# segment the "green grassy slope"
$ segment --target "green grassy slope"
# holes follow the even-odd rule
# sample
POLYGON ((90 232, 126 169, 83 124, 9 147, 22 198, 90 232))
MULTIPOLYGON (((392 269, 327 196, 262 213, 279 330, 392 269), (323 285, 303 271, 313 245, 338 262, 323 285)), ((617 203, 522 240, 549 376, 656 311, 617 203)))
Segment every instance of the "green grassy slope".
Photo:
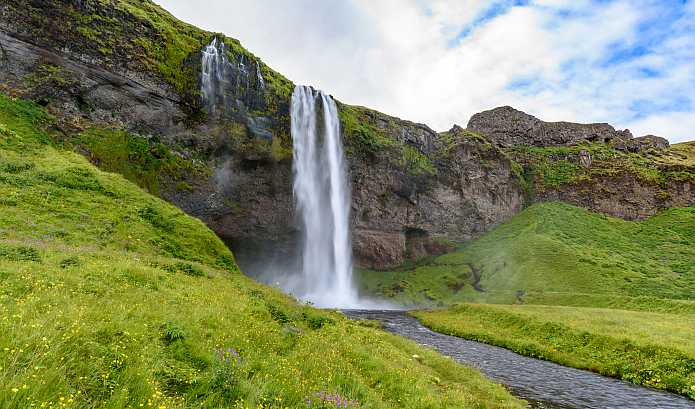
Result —
POLYGON ((534 204, 487 234, 466 244, 457 251, 437 258, 414 268, 390 272, 362 272, 363 290, 385 295, 398 302, 426 305, 441 305, 460 301, 515 302, 602 306, 626 306, 643 309, 695 311, 693 299, 695 292, 695 208, 671 209, 642 222, 632 222, 597 214, 569 205, 558 203, 534 204), (678 301, 661 301, 670 298, 678 301))
POLYGON ((695 398, 695 314, 684 315, 574 307, 521 305, 496 305, 464 304, 445 310, 416 312, 416 316, 428 326, 438 331, 509 348, 522 354, 549 360, 573 367, 587 369, 642 385, 668 390, 695 398))
POLYGON ((334 407, 325 394, 337 394, 353 401, 350 407, 381 408, 520 407, 522 403, 474 371, 405 340, 345 319, 341 314, 303 307, 276 291, 255 283, 238 272, 231 252, 199 221, 147 194, 121 176, 99 171, 80 155, 53 147, 50 135, 44 132, 53 120, 35 105, 0 96, 0 408, 52 407, 71 408, 155 407, 159 408, 216 407, 315 408, 334 407))

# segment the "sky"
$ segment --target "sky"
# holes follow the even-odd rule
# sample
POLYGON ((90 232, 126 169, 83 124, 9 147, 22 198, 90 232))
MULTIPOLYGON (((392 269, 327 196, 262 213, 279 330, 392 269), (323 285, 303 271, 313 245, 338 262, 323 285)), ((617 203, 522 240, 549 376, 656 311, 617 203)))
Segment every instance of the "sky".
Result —
POLYGON ((440 132, 458 124, 465 127, 471 114, 507 104, 547 121, 607 122, 620 129, 630 128, 634 135, 656 134, 674 142, 695 140, 695 0, 262 0, 154 0, 178 18, 205 29, 239 39, 247 49, 297 84, 314 85, 346 103, 366 106, 405 119, 426 124, 440 132))

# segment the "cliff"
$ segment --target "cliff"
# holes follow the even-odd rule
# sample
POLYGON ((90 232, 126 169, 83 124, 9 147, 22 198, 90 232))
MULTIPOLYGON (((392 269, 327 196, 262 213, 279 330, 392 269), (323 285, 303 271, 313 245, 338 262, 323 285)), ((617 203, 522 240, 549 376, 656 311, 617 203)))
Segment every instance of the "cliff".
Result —
MULTIPOLYGON (((40 103, 57 117, 55 142, 79 152, 103 169, 119 173, 205 222, 234 250, 242 267, 253 270, 250 260, 276 258, 279 264, 289 261, 298 239, 292 200, 292 146, 289 131, 289 102, 294 85, 224 34, 203 31, 178 20, 148 0, 22 0, 0 4, 0 91, 40 103), (204 52, 221 54, 225 65, 221 76, 211 79, 202 63, 204 52)), ((603 144, 633 139, 605 124, 583 125, 544 122, 507 107, 474 116, 466 130, 457 126, 439 135, 426 126, 398 119, 366 108, 338 104, 352 185, 353 248, 359 265, 374 268, 394 267, 406 260, 447 251, 453 242, 472 239, 512 216, 533 200, 561 199, 593 209, 630 218, 654 213, 658 208, 693 203, 692 166, 676 172, 676 163, 658 164, 657 155, 671 157, 672 147, 647 157, 648 148, 620 148, 603 144), (588 169, 581 165, 582 149, 578 145, 559 152, 549 145, 587 143, 603 146, 657 179, 647 181, 626 167, 615 170, 611 156, 591 153, 593 163, 588 169), (685 172, 688 177, 661 179, 663 173, 685 172), (542 146, 535 151, 521 150, 518 144, 542 146), (625 179, 634 180, 632 191, 628 188, 625 179), (638 189, 643 196, 632 197, 638 189)))

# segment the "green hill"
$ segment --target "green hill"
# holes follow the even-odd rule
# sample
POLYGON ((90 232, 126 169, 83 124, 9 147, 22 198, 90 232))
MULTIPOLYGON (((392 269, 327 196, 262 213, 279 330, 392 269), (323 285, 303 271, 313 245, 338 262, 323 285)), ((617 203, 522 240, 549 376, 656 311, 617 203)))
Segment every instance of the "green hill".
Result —
POLYGON ((121 176, 97 170, 84 157, 53 145, 53 119, 36 105, 0 96, 0 386, 0 408, 52 407, 81 408, 154 407, 158 408, 215 407, 330 407, 337 394, 352 401, 351 407, 390 408, 519 407, 522 403, 474 371, 402 339, 346 319, 340 314, 301 306, 275 290, 259 285, 239 273, 232 254, 204 224, 145 192, 121 176))
POLYGON ((461 301, 475 301, 507 303, 517 302, 596 306, 630 306, 634 308, 646 308, 695 311, 695 208, 670 209, 641 222, 631 222, 594 213, 563 203, 544 203, 533 205, 503 224, 479 238, 464 245, 455 252, 398 271, 384 272, 362 271, 363 290, 384 295, 398 302, 425 305, 441 305, 461 301))

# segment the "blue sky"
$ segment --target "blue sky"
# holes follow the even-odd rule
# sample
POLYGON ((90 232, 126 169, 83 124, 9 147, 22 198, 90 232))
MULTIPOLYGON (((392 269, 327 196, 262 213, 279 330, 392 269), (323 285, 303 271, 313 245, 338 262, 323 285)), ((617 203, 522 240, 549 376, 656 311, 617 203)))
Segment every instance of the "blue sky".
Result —
POLYGON ((672 141, 695 140, 695 0, 390 0, 197 0, 159 0, 160 4, 182 19, 214 31, 221 31, 241 40, 244 45, 295 82, 320 87, 345 102, 368 106, 407 119, 425 123, 437 130, 449 129, 454 123, 465 125, 471 114, 500 105, 511 105, 545 120, 565 120, 581 122, 608 122, 621 129, 628 128, 637 136, 649 133, 665 136, 672 141))

